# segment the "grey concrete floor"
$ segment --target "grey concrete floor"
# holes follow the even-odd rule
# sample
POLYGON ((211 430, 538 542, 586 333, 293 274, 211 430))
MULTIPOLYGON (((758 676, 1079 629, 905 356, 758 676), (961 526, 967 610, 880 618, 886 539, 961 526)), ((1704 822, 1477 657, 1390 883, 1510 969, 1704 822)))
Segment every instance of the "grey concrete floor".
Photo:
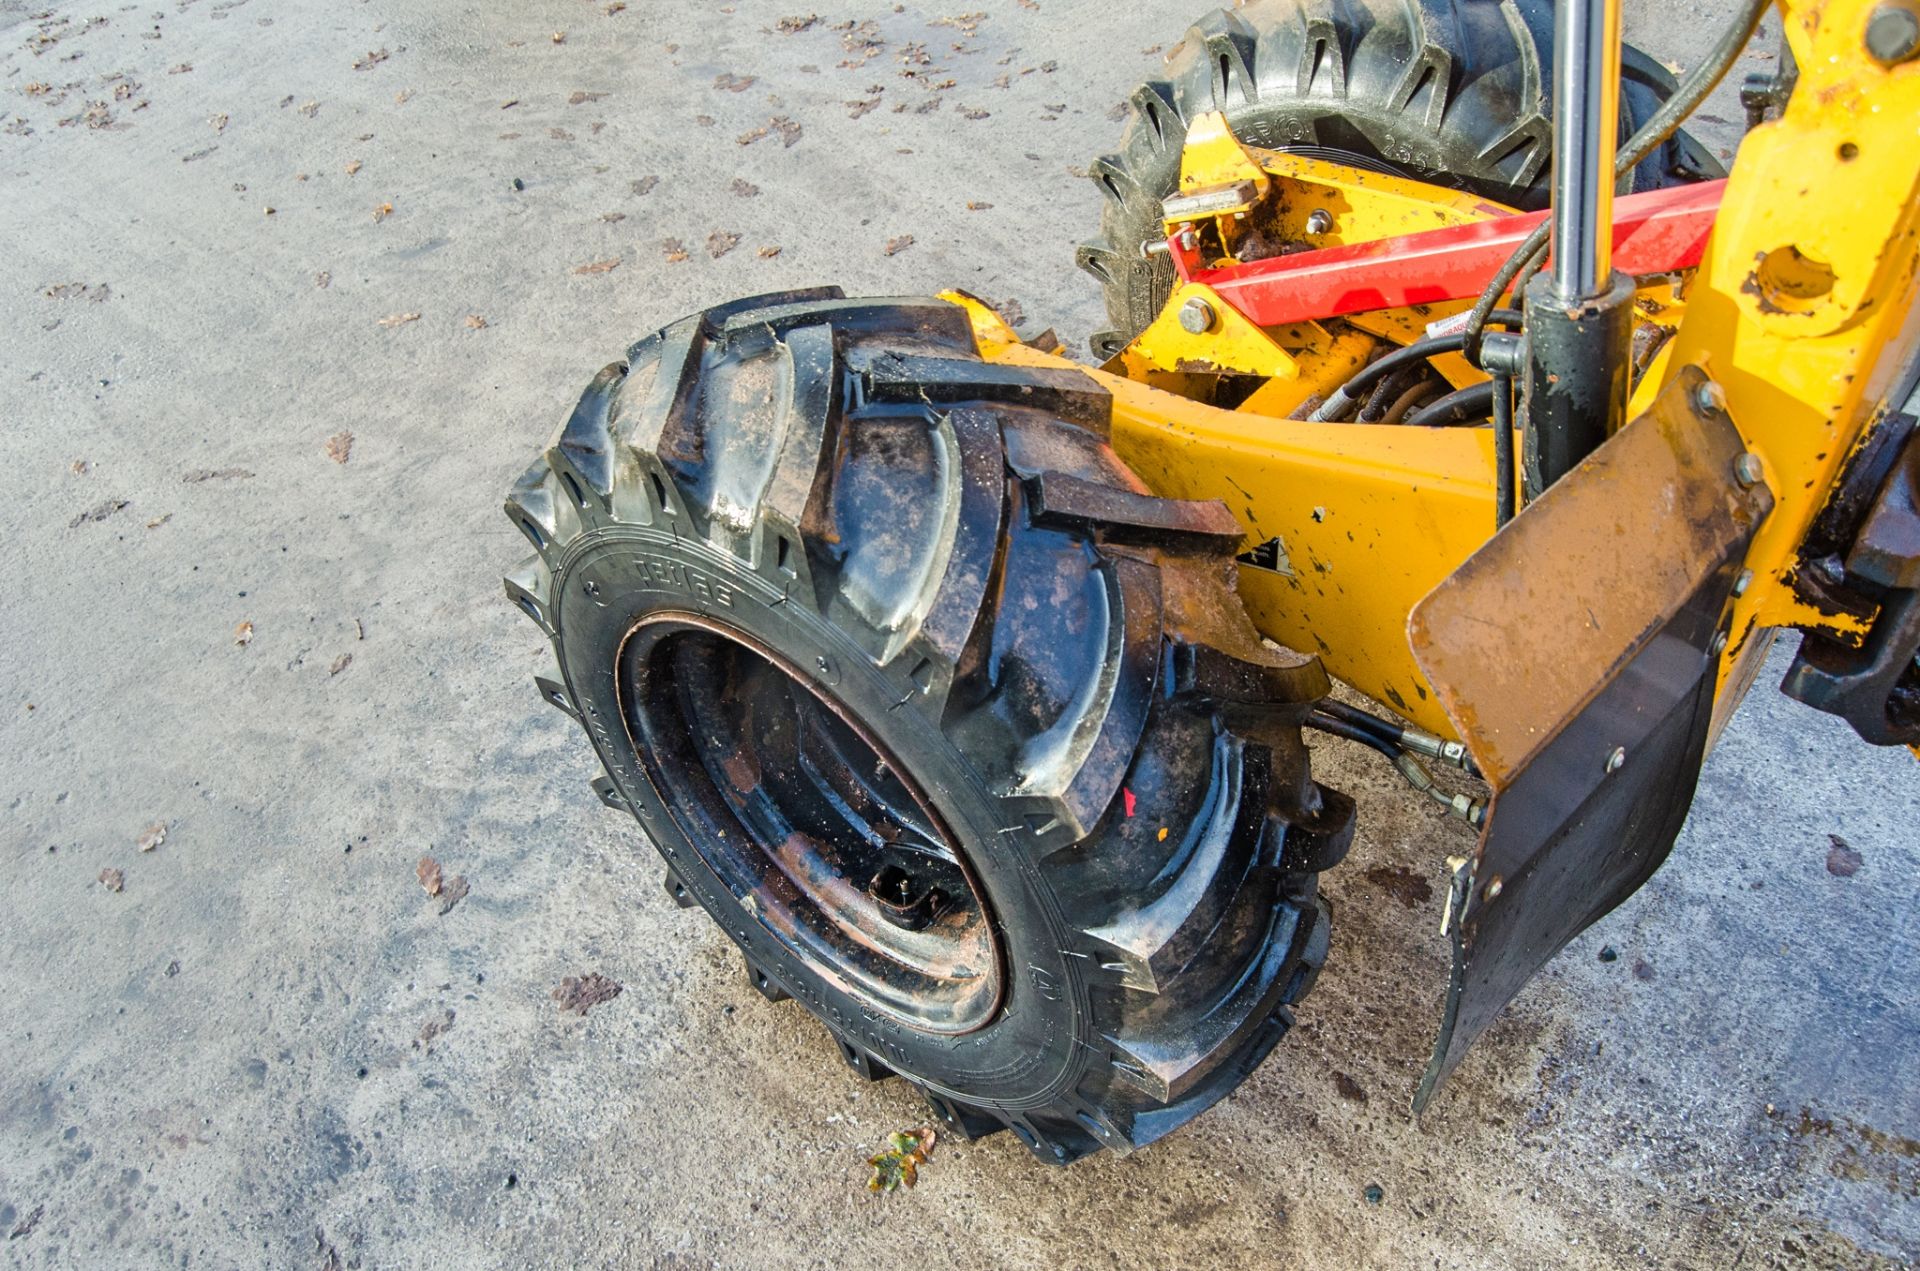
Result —
MULTIPOLYGON (((861 1158, 923 1111, 901 1083, 856 1086, 801 1008, 754 998, 724 937, 662 896, 653 854, 588 796, 589 748, 531 689, 541 642, 501 598, 497 576, 523 549, 498 504, 591 373, 635 336, 709 302, 825 280, 873 294, 965 286, 1080 344, 1100 315, 1070 252, 1098 211, 1079 169, 1118 134, 1109 112, 1199 7, 1036 0, 971 21, 919 3, 824 9, 808 30, 781 33, 787 0, 704 5, 594 0, 180 0, 132 5, 0 0, 0 466, 10 477, 0 616, 0 1262, 31 1267, 822 1266, 1732 1267, 1897 1265, 1920 1257, 1919 1001, 1920 767, 1760 688, 1711 760, 1691 822, 1666 870, 1547 968, 1420 1123, 1404 1111, 1440 1002, 1438 917, 1392 871, 1437 884, 1457 840, 1365 757, 1320 744, 1316 762, 1363 803, 1355 858, 1327 882, 1340 908, 1331 964, 1285 1047, 1217 1112, 1145 1154, 1047 1171, 1007 1138, 943 1146, 912 1195, 869 1197, 861 1158), (548 990, 589 969, 627 987, 584 1019, 559 1014, 548 990), (423 852, 470 880, 471 895, 443 915, 413 879, 423 852), (899 74, 912 41, 955 83, 933 91, 899 74), (1865 858, 1852 878, 1826 871, 1831 834, 1865 858), (872 21, 870 60, 833 25, 872 21)), ((1640 0, 1633 37, 1684 66, 1724 19, 1726 0, 1640 0)), ((1739 110, 1722 91, 1698 131, 1730 147, 1739 110)))

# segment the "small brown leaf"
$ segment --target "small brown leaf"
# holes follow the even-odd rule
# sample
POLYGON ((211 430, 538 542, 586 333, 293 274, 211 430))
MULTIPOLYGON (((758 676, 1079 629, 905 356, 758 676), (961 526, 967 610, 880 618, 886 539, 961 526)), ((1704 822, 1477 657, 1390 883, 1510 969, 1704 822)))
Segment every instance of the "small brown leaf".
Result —
POLYGON ((325 444, 324 450, 327 457, 338 464, 344 465, 349 460, 354 437, 350 430, 344 430, 330 437, 325 444))
POLYGON ((608 96, 608 93, 601 91, 590 92, 581 90, 577 90, 570 94, 567 100, 567 104, 575 106, 600 100, 608 96))
POLYGON ((486 318, 479 314, 469 314, 465 321, 466 327, 473 330, 485 329, 488 325, 486 318))
POLYGON ((356 174, 363 166, 363 161, 359 159, 355 159, 348 162, 345 166, 344 170, 347 175, 351 176, 356 174))
POLYGON ((416 871, 417 878, 428 896, 437 896, 441 893, 443 885, 441 865, 430 856, 422 856, 417 864, 416 871))
POLYGON ((469 894, 469 884, 463 875, 454 875, 446 878, 441 894, 439 912, 443 916, 451 912, 454 907, 469 894))
POLYGON ((394 207, 390 201, 376 206, 372 213, 372 218, 376 223, 382 221, 393 213, 394 207))
POLYGON ((990 202, 978 201, 968 201, 966 205, 967 209, 971 211, 980 211, 989 210, 994 206, 990 202))
POLYGON ((777 257, 781 254, 782 248, 778 245, 761 246, 758 250, 758 256, 763 259, 771 259, 777 257))
POLYGON ((390 315, 378 320, 378 325, 390 329, 405 325, 419 320, 421 315, 418 311, 390 315))
POLYGON ((234 627, 234 645, 244 647, 250 644, 254 637, 254 626, 250 620, 243 620, 234 627))
POLYGON ((621 262, 620 258, 609 258, 609 259, 583 264, 574 268, 571 272, 576 275, 587 275, 604 274, 618 267, 621 262))
POLYGON ((164 843, 168 833, 168 824, 162 821, 153 823, 143 830, 136 840, 136 846, 140 852, 151 852, 164 843))
POLYGON ((559 1003, 562 1011, 584 1015, 594 1006, 618 997, 624 988, 620 983, 598 972, 592 972, 580 977, 566 976, 550 996, 559 1003))
POLYGON ((329 271, 317 271, 314 276, 314 286, 319 289, 325 289, 329 287, 331 282, 331 276, 329 271))
POLYGON ((612 3, 607 4, 604 11, 607 16, 613 16, 623 11, 627 8, 627 4, 622 0, 613 0, 612 3))
POLYGON ((631 181, 630 188, 633 194, 637 196, 646 196, 658 183, 660 178, 656 175, 650 175, 643 178, 631 181))
POLYGON ((710 235, 706 243, 707 250, 714 259, 719 259, 732 250, 739 242, 742 237, 738 234, 715 229, 710 235))
POLYGON ((310 100, 297 107, 298 113, 306 117, 311 118, 316 117, 319 110, 319 102, 310 100))
POLYGON ((689 259, 689 254, 684 244, 678 239, 670 238, 662 241, 662 248, 666 262, 672 263, 680 263, 689 259))
POLYGON ((336 657, 331 664, 329 670, 330 678, 338 675, 346 669, 351 663, 354 656, 350 653, 343 653, 336 657))
POLYGON ((453 1027, 457 1013, 449 1009, 427 1020, 422 1026, 414 1043, 416 1047, 430 1051, 434 1041, 448 1032, 453 1027))
POLYGON ((553 44, 558 45, 565 43, 567 33, 564 31, 554 31, 550 37, 553 44))
POLYGON ((756 76, 739 76, 729 73, 722 73, 715 78, 714 87, 721 90, 736 93, 744 91, 756 82, 756 76))
POLYGON ((74 476, 86 476, 91 470, 92 464, 84 458, 74 460, 70 465, 70 470, 74 476))
POLYGON ((377 51, 370 51, 353 63, 353 70, 367 70, 387 60, 390 56, 387 50, 383 48, 377 51))
POLYGON ((172 513, 168 513, 159 517, 150 519, 145 525, 146 529, 151 530, 161 527, 172 519, 172 513))
POLYGON ((402 89, 395 94, 394 101, 396 105, 404 104, 410 99, 413 94, 413 90, 409 89, 402 89))
POLYGON ((729 187, 731 192, 736 196, 746 198, 757 197, 761 192, 759 187, 741 178, 734 178, 729 187))
POLYGON ((217 134, 222 133, 228 124, 230 117, 226 114, 219 114, 209 118, 208 122, 217 134))
POLYGON ((121 870, 111 868, 103 868, 98 875, 98 882, 110 891, 117 893, 122 892, 124 888, 124 876, 121 870))
POLYGON ((895 237, 888 240, 883 249, 883 256, 891 257, 911 246, 914 242, 913 236, 909 234, 895 237))
POLYGON ((1834 876, 1842 878, 1852 878, 1863 866, 1865 858, 1838 834, 1829 834, 1830 848, 1826 860, 1827 871, 1834 876))

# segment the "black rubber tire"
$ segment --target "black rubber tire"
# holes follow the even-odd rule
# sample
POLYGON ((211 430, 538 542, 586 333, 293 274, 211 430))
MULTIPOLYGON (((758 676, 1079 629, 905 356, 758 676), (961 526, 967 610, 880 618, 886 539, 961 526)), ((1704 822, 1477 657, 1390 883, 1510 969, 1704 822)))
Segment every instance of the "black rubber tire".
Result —
POLYGON ((1103 1147, 1126 1152, 1166 1134, 1234 1089, 1283 1035, 1327 952, 1329 914, 1314 875, 1343 857, 1354 826, 1351 801, 1312 782, 1298 724, 1328 684, 1319 661, 1260 641, 1234 593, 1233 553, 1241 532, 1223 506, 1154 499, 1105 444, 1110 398, 1079 372, 990 365, 979 359, 963 309, 938 299, 850 301, 831 290, 758 297, 691 317, 643 340, 598 375, 547 452, 512 489, 506 512, 537 549, 507 581, 507 593, 550 637, 558 665, 538 682, 543 697, 582 722, 606 769, 594 786, 609 805, 630 810, 667 862, 673 898, 705 907, 744 951, 753 984, 771 998, 794 997, 825 1022, 846 1061, 869 1078, 899 1073, 924 1090, 942 1124, 970 1137, 1010 1127, 1040 1159, 1061 1164, 1103 1147), (670 610, 725 625, 812 678, 804 687, 871 732, 925 794, 965 856, 996 923, 1006 974, 1003 1006, 973 1032, 940 1036, 872 1009, 773 932, 712 869, 699 818, 663 802, 654 755, 640 753, 617 667, 628 632, 670 610))
MULTIPOLYGON (((1095 355, 1108 358, 1157 316, 1171 289, 1172 267, 1164 256, 1142 257, 1141 245, 1162 235, 1161 202, 1177 189, 1180 154, 1190 120, 1209 111, 1223 111, 1236 138, 1274 150, 1304 152, 1465 190, 1526 210, 1547 206, 1550 190, 1552 4, 1544 0, 1252 0, 1236 10, 1216 10, 1197 22, 1167 56, 1167 77, 1136 88, 1119 153, 1096 160, 1090 172, 1106 196, 1099 237, 1080 246, 1076 261, 1103 284, 1111 329, 1092 336, 1095 355)), ((1623 180, 1621 193, 1725 175, 1716 161, 1684 132, 1678 132, 1623 180)), ((1629 46, 1623 50, 1620 123, 1622 142, 1677 88, 1673 77, 1654 59, 1629 46)))

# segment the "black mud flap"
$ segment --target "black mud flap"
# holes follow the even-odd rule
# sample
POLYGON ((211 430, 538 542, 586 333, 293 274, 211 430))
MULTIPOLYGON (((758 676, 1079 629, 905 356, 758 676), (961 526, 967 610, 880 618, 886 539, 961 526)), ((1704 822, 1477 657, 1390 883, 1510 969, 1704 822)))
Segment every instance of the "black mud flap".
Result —
POLYGON ((1413 1104, 1416 1113, 1531 976, 1576 935, 1639 888, 1666 858, 1685 820, 1707 746, 1731 600, 1747 546, 1774 503, 1765 484, 1744 485, 1735 469, 1745 447, 1731 420, 1698 391, 1705 377, 1689 366, 1636 418, 1536 501, 1416 607, 1408 624, 1414 653, 1495 793, 1474 856, 1457 862, 1445 921, 1453 942, 1453 964, 1440 1035, 1413 1104))

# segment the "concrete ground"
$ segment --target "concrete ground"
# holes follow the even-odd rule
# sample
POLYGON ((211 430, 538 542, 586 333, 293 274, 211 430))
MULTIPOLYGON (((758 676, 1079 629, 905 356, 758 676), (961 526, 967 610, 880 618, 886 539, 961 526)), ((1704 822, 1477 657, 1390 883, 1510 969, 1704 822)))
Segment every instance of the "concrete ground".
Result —
MULTIPOLYGON (((1363 805, 1355 857, 1326 883, 1340 909, 1330 967, 1277 1056, 1215 1113, 1143 1155, 1044 1170, 1009 1138, 941 1146, 913 1194, 868 1196, 862 1158, 924 1112, 902 1083, 856 1085, 799 1005, 760 1002, 712 924, 667 902, 651 850, 589 797, 590 749, 529 684, 541 641, 501 598, 497 575, 524 550, 499 501, 592 372, 634 337, 692 309, 742 294, 833 280, 858 294, 969 287, 1082 348, 1099 303, 1070 256, 1098 209, 1078 170, 1118 134, 1110 112, 1199 8, 1030 0, 970 17, 917 3, 822 9, 812 25, 795 2, 167 0, 134 5, 0 0, 0 468, 11 473, 0 649, 0 1262, 29 1267, 825 1266, 1000 1267, 1885 1267, 1920 1260, 1920 1001, 1920 767, 1761 687, 1711 759, 1688 831, 1656 880, 1547 968, 1420 1123, 1404 1111, 1437 1014, 1444 966, 1434 887, 1460 842, 1365 756, 1317 743, 1317 763, 1363 805), (584 1018, 559 1013, 549 990, 586 970, 626 988, 584 1018), (424 853, 472 888, 448 913, 414 879, 424 853), (1834 835, 1864 860, 1849 878, 1827 869, 1834 835)), ((1726 0, 1640 0, 1633 37, 1684 66, 1725 18, 1726 0)), ((1717 147, 1738 135, 1730 90, 1698 128, 1717 147)))

